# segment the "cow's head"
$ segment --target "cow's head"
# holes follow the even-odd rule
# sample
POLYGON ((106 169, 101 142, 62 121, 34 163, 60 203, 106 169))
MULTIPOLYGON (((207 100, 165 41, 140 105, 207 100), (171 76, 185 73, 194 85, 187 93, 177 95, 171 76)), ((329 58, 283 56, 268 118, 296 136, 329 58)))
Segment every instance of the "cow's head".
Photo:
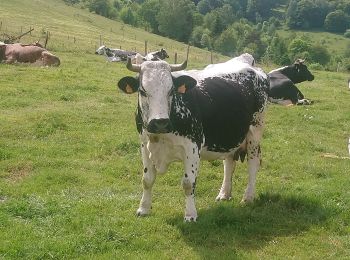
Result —
POLYGON ((169 56, 165 49, 161 48, 160 53, 160 57, 163 61, 165 58, 169 58, 169 56))
POLYGON ((177 71, 185 69, 187 65, 187 61, 181 64, 171 65, 164 61, 146 61, 139 65, 135 64, 132 64, 130 59, 128 59, 127 68, 132 71, 140 73, 137 78, 131 77, 123 77, 118 83, 118 87, 125 93, 130 94, 138 92, 139 108, 142 116, 143 126, 149 133, 159 134, 160 133, 169 133, 172 129, 170 118, 171 106, 174 96, 183 94, 190 89, 196 86, 197 82, 191 77, 184 75, 174 78, 171 72, 177 71))
POLYGON ((293 66, 294 71, 293 76, 294 79, 291 78, 294 83, 299 83, 307 80, 310 81, 314 80, 314 76, 312 74, 308 69, 306 65, 304 64, 305 60, 299 59, 297 59, 292 66, 293 66))
POLYGON ((95 52, 95 54, 101 55, 105 55, 106 49, 107 47, 104 45, 100 46, 95 52))

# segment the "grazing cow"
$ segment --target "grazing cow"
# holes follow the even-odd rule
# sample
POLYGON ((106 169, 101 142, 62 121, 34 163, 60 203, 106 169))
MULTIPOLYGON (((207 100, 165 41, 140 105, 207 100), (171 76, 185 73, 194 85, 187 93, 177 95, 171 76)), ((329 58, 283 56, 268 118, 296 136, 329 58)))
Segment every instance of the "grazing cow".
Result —
POLYGON ((45 66, 60 66, 60 61, 58 57, 52 54, 45 49, 36 45, 31 44, 27 45, 16 43, 14 44, 8 44, 0 45, 0 62, 2 61, 8 64, 11 64, 16 62, 33 63, 39 63, 45 66))
POLYGON ((295 85, 296 84, 307 80, 311 81, 315 78, 304 63, 304 60, 299 59, 292 65, 287 66, 274 70, 270 71, 268 74, 270 81, 269 100, 274 103, 285 104, 283 105, 299 104, 297 105, 303 104, 308 105, 312 103, 312 101, 305 99, 303 94, 301 92, 295 85))
POLYGON ((267 102, 267 94, 269 83, 267 75, 260 69, 251 66, 252 56, 248 61, 243 57, 235 58, 225 63, 213 65, 209 68, 203 70, 179 71, 186 68, 187 60, 182 64, 171 65, 164 61, 146 61, 139 65, 133 64, 128 59, 127 68, 132 71, 140 73, 136 78, 128 76, 121 79, 118 83, 119 89, 128 94, 138 92, 138 105, 136 117, 136 126, 140 135, 143 166, 143 195, 136 215, 142 216, 150 213, 152 188, 157 174, 165 173, 171 161, 184 161, 184 171, 182 182, 185 194, 185 221, 196 221, 197 213, 194 200, 197 174, 199 170, 200 158, 207 160, 224 159, 224 179, 217 200, 226 200, 231 199, 232 177, 236 162, 239 158, 243 161, 247 154, 249 181, 242 202, 251 202, 254 198, 256 174, 260 166, 260 141, 262 137, 265 110, 267 102))
POLYGON ((118 49, 113 49, 109 48, 104 45, 101 45, 95 52, 95 54, 103 55, 107 56, 108 61, 113 62, 125 61, 129 58, 127 57, 131 57, 131 58, 137 54, 137 52, 129 51, 118 49))
POLYGON ((168 54, 165 49, 161 48, 161 50, 148 53, 145 57, 145 60, 153 60, 151 61, 164 60, 165 58, 169 58, 168 54))

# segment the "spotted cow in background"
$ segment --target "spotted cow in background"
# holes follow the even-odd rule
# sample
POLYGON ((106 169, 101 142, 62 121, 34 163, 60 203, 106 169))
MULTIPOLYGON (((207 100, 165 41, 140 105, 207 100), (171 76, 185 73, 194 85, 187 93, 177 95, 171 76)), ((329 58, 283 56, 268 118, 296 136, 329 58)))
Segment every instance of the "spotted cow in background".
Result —
POLYGON ((149 53, 145 56, 145 60, 153 60, 151 61, 163 60, 167 58, 169 58, 169 56, 165 49, 161 48, 162 49, 158 51, 154 51, 149 53))
POLYGON ((126 61, 130 56, 130 58, 134 57, 137 53, 137 52, 118 49, 109 48, 104 45, 101 45, 95 52, 95 54, 101 55, 105 55, 106 56, 108 61, 113 62, 126 61))
POLYGON ((184 172, 182 180, 185 196, 185 221, 196 221, 197 213, 194 200, 196 183, 201 158, 207 160, 224 159, 224 178, 217 200, 227 200, 231 198, 232 182, 232 177, 235 166, 237 160, 247 157, 249 178, 247 187, 242 202, 251 202, 254 198, 255 190, 256 174, 260 166, 260 141, 262 137, 269 82, 267 76, 262 70, 252 66, 254 60, 251 55, 246 54, 224 63, 212 65, 204 70, 182 71, 186 68, 187 60, 183 64, 171 65, 164 61, 146 61, 139 65, 132 64, 128 59, 127 68, 132 71, 139 73, 136 78, 128 76, 121 79, 118 83, 119 88, 127 94, 138 92, 138 105, 136 119, 137 129, 140 135, 142 158, 144 167, 143 182, 143 194, 137 214, 141 216, 149 214, 151 209, 152 189, 157 174, 165 173, 170 163, 174 161, 184 161, 184 172))
POLYGON ((294 85, 307 80, 310 81, 314 80, 314 77, 307 67, 304 63, 305 60, 297 59, 294 64, 273 70, 268 73, 270 80, 269 100, 274 103, 277 103, 285 105, 297 104, 300 105, 302 104, 307 105, 312 104, 312 101, 305 99, 303 93, 294 85))

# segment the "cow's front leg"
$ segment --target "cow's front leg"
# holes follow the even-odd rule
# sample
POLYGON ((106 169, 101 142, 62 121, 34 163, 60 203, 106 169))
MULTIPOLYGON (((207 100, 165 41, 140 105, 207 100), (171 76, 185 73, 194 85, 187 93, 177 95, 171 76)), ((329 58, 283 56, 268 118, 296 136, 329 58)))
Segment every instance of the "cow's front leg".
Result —
POLYGON ((216 198, 217 201, 224 200, 229 200, 231 199, 232 191, 232 178, 236 163, 232 156, 228 156, 224 161, 224 176, 222 185, 219 193, 217 197, 216 198))
POLYGON ((151 209, 152 199, 152 188, 156 178, 156 171, 154 166, 152 162, 149 158, 149 152, 146 147, 146 143, 141 145, 141 150, 144 169, 143 167, 143 179, 142 177, 143 193, 142 198, 140 202, 140 205, 137 211, 137 215, 140 216, 144 216, 149 214, 151 209))
POLYGON ((182 181, 183 188, 185 193, 185 213, 184 220, 187 221, 191 222, 192 221, 196 221, 197 217, 197 212, 195 204, 195 191, 197 174, 199 169, 199 164, 200 160, 198 150, 197 148, 193 148, 191 152, 191 156, 187 156, 185 160, 185 166, 184 164, 185 172, 182 181))
POLYGON ((255 126, 251 126, 247 135, 247 146, 248 174, 249 174, 247 187, 241 203, 248 203, 254 200, 255 193, 256 175, 260 167, 261 161, 261 157, 260 142, 262 135, 262 125, 255 126))

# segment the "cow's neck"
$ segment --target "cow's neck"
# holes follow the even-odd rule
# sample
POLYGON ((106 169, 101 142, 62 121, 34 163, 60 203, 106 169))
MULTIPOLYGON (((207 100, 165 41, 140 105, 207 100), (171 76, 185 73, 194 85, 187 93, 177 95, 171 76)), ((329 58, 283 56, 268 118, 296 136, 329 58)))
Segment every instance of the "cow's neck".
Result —
POLYGON ((294 84, 302 82, 302 80, 298 79, 296 72, 295 73, 295 68, 292 66, 287 66, 283 68, 280 71, 280 72, 291 80, 294 84))

